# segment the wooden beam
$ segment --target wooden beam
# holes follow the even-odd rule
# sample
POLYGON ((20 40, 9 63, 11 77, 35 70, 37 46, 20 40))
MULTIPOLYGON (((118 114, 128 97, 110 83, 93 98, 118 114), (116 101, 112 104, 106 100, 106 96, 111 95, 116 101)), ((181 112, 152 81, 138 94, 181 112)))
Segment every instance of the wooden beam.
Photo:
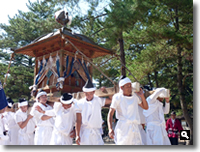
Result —
MULTIPOLYGON (((119 92, 119 88, 118 87, 114 88, 116 87, 112 87, 108 88, 104 88, 106 89, 103 91, 99 89, 98 88, 95 92, 95 95, 101 97, 107 97, 113 95, 114 95, 114 94, 119 92)), ((61 95, 61 93, 59 92, 55 92, 53 93, 49 93, 48 96, 48 101, 53 102, 58 102, 61 95)), ((84 92, 76 92, 78 93, 74 93, 72 94, 75 99, 79 100, 85 97, 84 92)))

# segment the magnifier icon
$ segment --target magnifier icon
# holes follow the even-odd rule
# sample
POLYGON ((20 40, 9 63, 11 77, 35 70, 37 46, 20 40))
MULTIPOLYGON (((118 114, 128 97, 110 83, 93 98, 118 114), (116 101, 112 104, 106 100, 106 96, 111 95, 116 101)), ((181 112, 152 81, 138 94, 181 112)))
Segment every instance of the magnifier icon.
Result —
POLYGON ((186 138, 189 139, 188 135, 187 137, 187 132, 186 131, 182 131, 181 134, 181 136, 186 138))

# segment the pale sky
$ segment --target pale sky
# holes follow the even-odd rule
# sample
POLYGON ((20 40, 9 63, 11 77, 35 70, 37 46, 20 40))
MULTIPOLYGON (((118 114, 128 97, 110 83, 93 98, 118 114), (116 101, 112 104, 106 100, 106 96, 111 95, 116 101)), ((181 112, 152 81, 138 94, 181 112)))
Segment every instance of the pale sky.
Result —
MULTIPOLYGON (((26 7, 26 2, 28 5, 28 0, 3 0, 5 1, 1 2, 0 7, 0 23, 3 23, 8 24, 8 14, 11 18, 15 16, 15 14, 18 14, 18 10, 23 10, 21 11, 27 12, 28 10, 27 5, 26 7)), ((37 0, 30 0, 31 2, 35 2, 37 0)))
MULTIPOLYGON (((1 0, 0 7, 0 23, 10 24, 8 22, 9 18, 8 20, 8 14, 11 18, 15 16, 15 14, 18 14, 18 10, 20 10, 24 12, 25 12, 29 11, 26 5, 26 4, 30 4, 28 2, 28 0, 4 0, 2 3, 2 0, 1 0)), ((86 12, 88 8, 87 4, 85 3, 88 3, 83 1, 85 0, 81 0, 81 11, 82 9, 83 13, 87 13, 86 12)), ((103 6, 105 6, 106 2, 107 4, 109 0, 105 0, 101 3, 104 5, 100 5, 98 9, 99 10, 101 10, 103 6)), ((29 0, 32 2, 38 1, 36 0, 29 0)))

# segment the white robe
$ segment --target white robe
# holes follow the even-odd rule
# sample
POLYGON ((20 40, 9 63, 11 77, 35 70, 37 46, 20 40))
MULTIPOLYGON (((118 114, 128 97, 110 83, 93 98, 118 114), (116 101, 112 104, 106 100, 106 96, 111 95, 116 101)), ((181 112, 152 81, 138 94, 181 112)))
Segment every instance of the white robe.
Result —
POLYGON ((44 114, 41 113, 36 110, 35 108, 38 104, 42 109, 42 110, 47 111, 45 110, 50 110, 54 109, 49 105, 47 104, 46 103, 47 107, 42 104, 38 102, 35 102, 31 110, 30 114, 35 117, 36 121, 36 126, 37 126, 35 130, 35 135, 34 144, 37 145, 49 145, 50 143, 51 138, 53 130, 54 122, 54 118, 51 118, 47 120, 41 120, 41 118, 44 114))
POLYGON ((74 104, 72 104, 72 105, 69 109, 65 110, 62 106, 62 104, 58 102, 55 102, 54 104, 54 108, 51 110, 49 110, 45 111, 45 114, 49 116, 55 116, 55 122, 50 143, 50 145, 72 145, 73 143, 73 138, 70 137, 70 133, 75 125, 76 119, 76 114, 74 108, 74 104))
POLYGON ((14 116, 15 118, 15 113, 13 112, 6 112, 2 115, 4 115, 4 118, 3 118, 5 126, 5 129, 9 131, 8 132, 9 139, 6 144, 9 145, 18 145, 18 133, 20 128, 18 124, 15 121, 14 116))
POLYGON ((2 117, 3 114, 0 114, 0 145, 5 145, 7 142, 9 138, 10 137, 6 135, 6 136, 2 133, 5 131, 4 124, 2 117))
POLYGON ((148 110, 144 110, 143 112, 146 118, 147 127, 146 129, 147 141, 147 145, 171 145, 170 141, 167 135, 167 133, 165 129, 165 123, 164 114, 165 114, 169 113, 170 105, 169 103, 165 103, 165 107, 163 107, 163 103, 160 102, 157 98, 164 90, 166 88, 158 88, 154 93, 147 98, 148 106, 149 104, 149 108, 148 110))
POLYGON ((139 110, 138 108, 139 112, 140 120, 141 124, 139 124, 139 128, 142 140, 142 142, 145 146, 146 144, 146 133, 144 129, 143 128, 142 124, 144 124, 145 126, 146 122, 145 117, 143 113, 143 108, 142 108, 139 106, 138 105, 139 110))
POLYGON ((104 98, 100 98, 94 95, 94 97, 91 101, 87 101, 86 98, 84 98, 78 101, 76 105, 76 113, 81 113, 82 117, 82 122, 80 132, 80 145, 103 145, 104 143, 102 137, 102 132, 101 132, 103 120, 102 121, 101 110, 102 106, 106 105, 105 104, 105 100, 104 98))
POLYGON ((119 119, 115 128, 114 133, 115 133, 114 140, 117 145, 142 145, 142 141, 140 131, 139 132, 140 118, 138 108, 138 104, 142 103, 141 102, 141 100, 134 94, 130 97, 125 96, 121 93, 118 93, 113 96, 112 102, 110 107, 115 109, 116 111, 116 118, 119 119))
MULTIPOLYGON (((22 129, 21 128, 19 129, 18 140, 18 144, 21 145, 34 145, 34 134, 35 126, 35 122, 34 118, 31 118, 28 122, 26 126, 22 129)), ((19 110, 16 111, 15 115, 15 119, 16 123, 22 122, 26 120, 27 118, 27 113, 22 112, 20 108, 19 110)))

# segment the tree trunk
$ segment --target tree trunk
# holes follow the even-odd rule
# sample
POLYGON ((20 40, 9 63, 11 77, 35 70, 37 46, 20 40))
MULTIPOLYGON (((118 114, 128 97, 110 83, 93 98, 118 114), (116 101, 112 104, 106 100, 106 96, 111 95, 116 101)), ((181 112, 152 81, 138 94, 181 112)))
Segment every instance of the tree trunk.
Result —
POLYGON ((150 74, 149 72, 148 74, 147 74, 150 87, 153 88, 153 85, 151 81, 150 74))
POLYGON ((120 36, 120 38, 118 40, 120 47, 120 56, 122 64, 121 69, 121 75, 127 76, 126 75, 126 71, 124 66, 126 65, 125 60, 125 56, 124 47, 123 36, 121 31, 120 36))
POLYGON ((156 88, 159 88, 158 79, 157 80, 158 76, 157 78, 158 72, 156 71, 154 71, 155 78, 156 88))
POLYGON ((180 45, 177 46, 178 60, 178 66, 177 68, 178 72, 177 77, 177 84, 180 98, 180 102, 183 113, 183 115, 190 128, 190 135, 191 139, 189 143, 191 145, 193 145, 193 123, 191 118, 188 112, 187 108, 187 104, 185 100, 185 89, 182 82, 183 81, 182 68, 182 62, 181 64, 182 58, 181 54, 182 48, 181 49, 180 45))
MULTIPOLYGON (((185 89, 183 83, 182 65, 182 57, 181 55, 182 49, 179 43, 177 46, 177 54, 178 58, 177 63, 178 63, 177 70, 178 74, 177 75, 177 81, 178 93, 180 97, 180 101, 181 107, 183 111, 183 115, 186 121, 190 128, 190 138, 191 136, 189 144, 192 145, 193 145, 193 123, 191 118, 188 112, 187 108, 187 104, 185 100, 185 89)), ((175 17, 176 22, 175 25, 177 33, 179 30, 179 26, 178 11, 178 5, 175 10, 176 18, 175 17)))

